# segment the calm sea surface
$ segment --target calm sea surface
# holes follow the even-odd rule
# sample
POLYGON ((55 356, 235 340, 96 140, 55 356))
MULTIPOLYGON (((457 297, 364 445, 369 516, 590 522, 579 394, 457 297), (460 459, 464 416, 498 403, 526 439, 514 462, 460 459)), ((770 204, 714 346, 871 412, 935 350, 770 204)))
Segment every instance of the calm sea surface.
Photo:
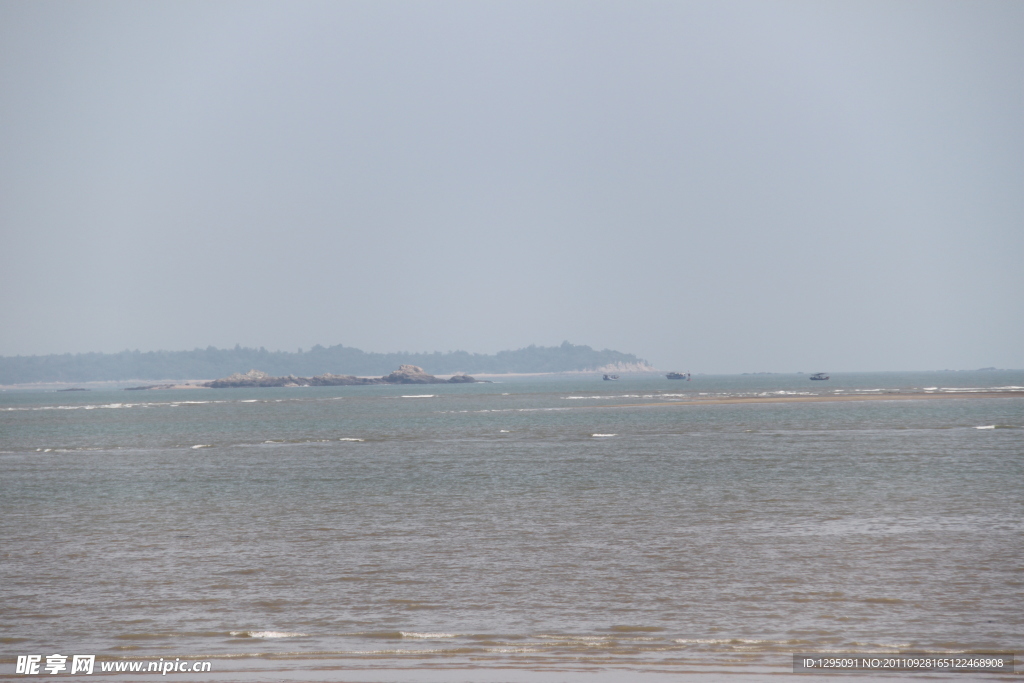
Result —
POLYGON ((787 667, 794 651, 1024 650, 1024 398, 660 406, 693 397, 854 393, 923 389, 944 393, 1024 386, 1024 372, 856 374, 811 383, 802 375, 696 376, 689 383, 641 376, 603 383, 598 376, 503 380, 492 384, 161 391, 3 392, 0 399, 0 668, 11 674, 15 654, 88 653, 110 658, 262 656, 317 657, 338 668, 355 659, 554 669, 584 666, 682 667, 715 661, 787 667))

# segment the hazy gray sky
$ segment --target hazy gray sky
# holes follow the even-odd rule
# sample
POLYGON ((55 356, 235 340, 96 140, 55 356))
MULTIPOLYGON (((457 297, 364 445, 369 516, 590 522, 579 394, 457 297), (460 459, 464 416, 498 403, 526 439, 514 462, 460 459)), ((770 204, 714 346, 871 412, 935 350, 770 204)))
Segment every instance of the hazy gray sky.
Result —
POLYGON ((0 2, 0 355, 244 345, 288 350, 340 343, 370 351, 496 350, 568 341, 636 353, 663 368, 703 372, 863 370, 1024 367, 1024 2, 761 2, 0 2))

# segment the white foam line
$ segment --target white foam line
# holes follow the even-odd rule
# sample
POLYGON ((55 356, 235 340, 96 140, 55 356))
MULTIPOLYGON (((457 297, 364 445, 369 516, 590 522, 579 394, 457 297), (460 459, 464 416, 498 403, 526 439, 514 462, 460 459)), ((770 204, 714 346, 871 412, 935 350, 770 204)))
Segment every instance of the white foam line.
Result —
MULTIPOLYGON (((596 395, 594 396, 569 396, 563 397, 563 400, 611 400, 625 398, 641 398, 641 395, 618 395, 614 396, 604 395, 596 395)), ((648 396, 644 396, 645 399, 648 396)))
POLYGON ((524 408, 516 409, 512 408, 500 409, 463 410, 451 411, 436 411, 441 414, 484 413, 517 412, 555 411, 563 411, 574 410, 574 408, 566 407, 554 407, 550 408, 524 408))
POLYGON ((53 410, 85 410, 131 408, 174 407, 184 404, 201 404, 228 403, 232 401, 220 400, 212 400, 208 401, 180 401, 158 402, 126 403, 95 404, 17 407, 2 408, 1 411, 30 411, 53 410))

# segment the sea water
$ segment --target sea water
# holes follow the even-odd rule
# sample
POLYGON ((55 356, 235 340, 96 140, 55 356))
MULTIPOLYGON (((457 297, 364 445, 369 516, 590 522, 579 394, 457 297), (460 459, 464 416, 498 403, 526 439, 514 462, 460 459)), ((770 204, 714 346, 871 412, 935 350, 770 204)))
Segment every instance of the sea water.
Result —
POLYGON ((9 674, 16 654, 89 653, 104 658, 178 658, 316 660, 329 670, 377 664, 561 671, 590 667, 673 672, 714 664, 788 668, 791 652, 1020 651, 1024 634, 1024 398, 970 396, 983 391, 1011 392, 1024 386, 1024 372, 851 374, 813 383, 804 375, 694 376, 690 382, 638 375, 603 383, 598 375, 506 379, 487 384, 150 391, 3 392, 0 403, 0 666, 9 674), (944 399, 694 405, 692 399, 902 393, 928 390, 944 399))

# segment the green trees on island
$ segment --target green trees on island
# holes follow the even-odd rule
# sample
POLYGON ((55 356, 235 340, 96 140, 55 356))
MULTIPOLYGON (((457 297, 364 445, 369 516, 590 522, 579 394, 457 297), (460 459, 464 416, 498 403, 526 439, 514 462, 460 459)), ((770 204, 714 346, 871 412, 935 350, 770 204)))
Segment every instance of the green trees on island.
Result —
POLYGON ((313 376, 326 373, 377 376, 386 374, 402 364, 418 365, 431 374, 476 373, 529 373, 589 370, 612 364, 641 364, 645 362, 634 355, 611 350, 595 350, 588 346, 564 342, 560 346, 546 347, 533 346, 489 355, 462 351, 423 353, 374 353, 340 345, 326 347, 318 345, 306 351, 288 352, 236 346, 232 349, 205 348, 188 351, 123 351, 119 353, 88 353, 53 355, 0 357, 0 385, 38 382, 76 382, 141 379, 211 379, 256 369, 275 375, 313 376))

